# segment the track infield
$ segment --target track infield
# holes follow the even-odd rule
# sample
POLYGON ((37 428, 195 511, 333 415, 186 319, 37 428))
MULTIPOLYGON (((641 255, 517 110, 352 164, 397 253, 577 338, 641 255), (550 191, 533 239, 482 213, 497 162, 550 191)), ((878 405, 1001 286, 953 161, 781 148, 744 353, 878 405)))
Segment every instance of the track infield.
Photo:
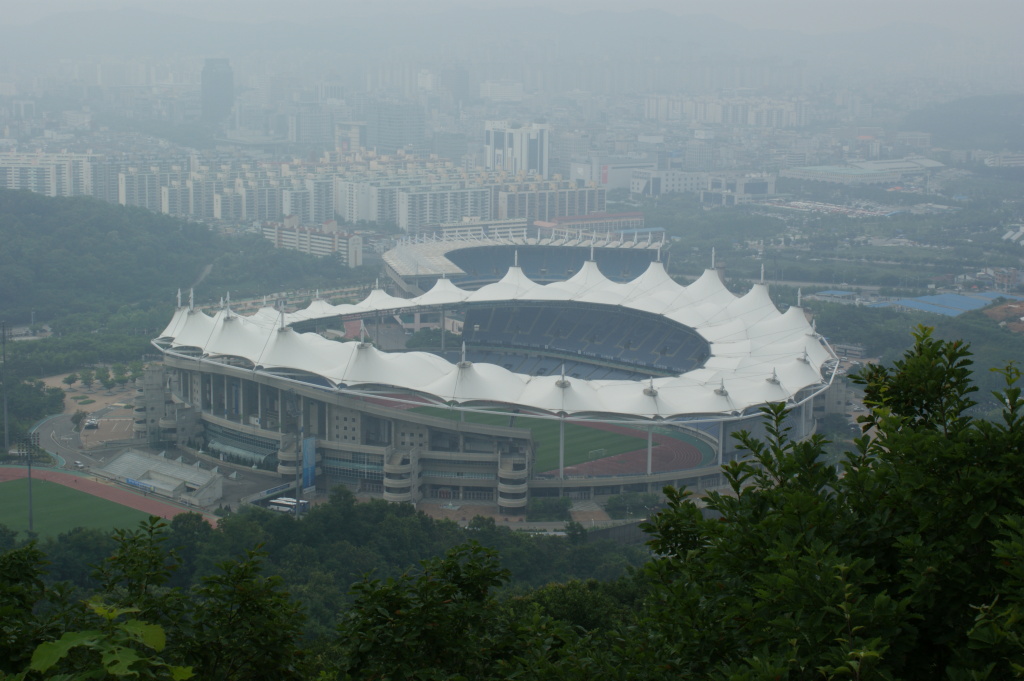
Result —
MULTIPOLYGON (((646 474, 647 439, 645 431, 619 426, 596 423, 585 425, 567 422, 565 426, 565 463, 567 475, 593 476, 646 474)), ((682 470, 697 467, 713 453, 711 446, 694 437, 679 433, 671 435, 656 431, 652 438, 652 473, 682 470)), ((534 470, 541 475, 558 471, 559 425, 557 420, 516 416, 511 426, 531 430, 536 446, 534 470)), ((509 415, 465 412, 465 417, 468 422, 507 427, 510 423, 509 415)), ((453 420, 458 418, 456 411, 437 407, 411 407, 411 411, 453 420)))
MULTIPOLYGON (((152 514, 167 519, 188 510, 89 477, 45 469, 33 469, 32 483, 34 531, 41 537, 52 537, 79 527, 107 530, 118 528, 132 528, 152 514)), ((26 469, 18 467, 0 468, 0 524, 23 533, 28 530, 28 485, 26 469)))

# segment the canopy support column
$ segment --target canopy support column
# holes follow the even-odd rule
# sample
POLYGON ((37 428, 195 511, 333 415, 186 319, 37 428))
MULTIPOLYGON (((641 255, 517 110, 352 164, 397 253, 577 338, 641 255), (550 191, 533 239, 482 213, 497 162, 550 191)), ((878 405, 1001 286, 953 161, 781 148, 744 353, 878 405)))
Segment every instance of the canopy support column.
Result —
POLYGON ((560 417, 559 424, 559 478, 565 480, 564 463, 565 448, 564 415, 560 417))
POLYGON ((652 461, 653 439, 653 430, 650 425, 647 430, 647 447, 646 470, 647 475, 652 475, 652 461))
POLYGON ((724 451, 726 439, 725 426, 725 421, 719 421, 719 433, 717 451, 717 460, 716 462, 718 466, 722 466, 724 457, 724 451))

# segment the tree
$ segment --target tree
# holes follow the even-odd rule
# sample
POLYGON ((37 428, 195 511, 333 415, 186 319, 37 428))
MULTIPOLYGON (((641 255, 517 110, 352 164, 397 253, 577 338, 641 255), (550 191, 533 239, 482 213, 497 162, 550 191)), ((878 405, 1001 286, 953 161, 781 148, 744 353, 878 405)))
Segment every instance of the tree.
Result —
POLYGON ((75 384, 80 379, 76 373, 72 372, 66 376, 61 381, 70 388, 75 384))
POLYGON ((82 423, 88 416, 88 412, 87 412, 78 408, 71 417, 72 423, 75 429, 79 429, 82 423))
POLYGON ((64 679, 116 679, 126 677, 173 681, 183 681, 193 678, 194 674, 191 668, 167 663, 158 655, 166 648, 166 635, 162 627, 132 617, 134 610, 110 608, 95 599, 86 604, 101 622, 95 629, 65 632, 58 640, 40 643, 34 651, 27 671, 35 672, 41 678, 64 679))
POLYGON ((129 379, 128 376, 128 367, 122 363, 115 363, 112 368, 112 377, 117 385, 123 388, 127 383, 129 379))
POLYGON ((196 670, 196 678, 211 681, 299 680, 307 678, 303 664, 304 653, 300 645, 304 622, 303 613, 284 590, 282 577, 262 575, 263 552, 254 549, 247 552, 243 560, 220 563, 218 574, 203 578, 201 584, 191 592, 195 609, 190 613, 189 624, 175 639, 175 648, 184 660, 196 670))
POLYGON ((144 372, 144 364, 139 360, 134 360, 128 364, 130 380, 134 382, 142 376, 144 372))
POLYGON ((551 497, 547 498, 533 498, 529 500, 527 510, 527 519, 531 521, 554 521, 571 520, 569 513, 572 505, 572 500, 567 497, 551 497))
POLYGON ((12 380, 8 373, 8 408, 11 431, 11 441, 16 442, 26 436, 32 425, 46 416, 61 412, 64 406, 64 390, 54 387, 48 387, 40 380, 12 380))
POLYGON ((200 553, 206 548, 207 542, 211 541, 214 530, 203 516, 198 513, 178 513, 170 522, 167 544, 170 550, 174 551, 180 562, 178 568, 171 578, 171 583, 183 586, 192 582, 200 553))
POLYGON ((90 390, 96 379, 96 372, 90 368, 86 368, 79 372, 79 379, 86 389, 90 390))
POLYGON ((37 641, 48 633, 47 623, 35 609, 37 605, 44 602, 48 592, 42 579, 45 560, 43 553, 33 544, 0 553, 0 633, 0 679, 5 673, 12 674, 22 669, 29 661, 37 641))
POLYGON ((499 567, 496 552, 472 543, 450 550, 444 558, 424 561, 419 575, 407 574, 383 582, 369 578, 352 587, 357 600, 338 627, 338 678, 471 679, 509 678, 528 671, 519 656, 540 657, 558 656, 564 645, 575 637, 570 630, 532 611, 523 621, 510 617, 491 594, 508 579, 509 572, 499 567))
POLYGON ((108 391, 114 384, 112 381, 109 368, 103 365, 101 365, 95 369, 95 377, 108 391))
POLYGON ((32 545, 0 555, 0 659, 0 673, 35 672, 46 678, 97 678, 119 677, 221 680, 308 678, 300 645, 304 615, 281 587, 281 578, 261 575, 261 556, 256 550, 248 551, 242 560, 221 563, 218 573, 205 577, 190 591, 167 586, 180 561, 168 545, 167 524, 153 516, 136 530, 119 530, 104 538, 113 543, 114 549, 96 570, 93 595, 85 608, 68 589, 47 589, 42 579, 43 554, 32 545))
POLYGON ((860 420, 866 433, 842 461, 842 475, 823 462, 824 439, 795 442, 788 438, 782 405, 765 409, 768 437, 763 441, 740 435, 749 456, 724 467, 731 491, 706 495, 702 510, 687 493, 667 488, 669 507, 646 524, 657 558, 647 568, 656 590, 647 621, 660 658, 670 660, 672 673, 699 677, 860 678, 1005 678, 1010 662, 1023 660, 1011 636, 992 631, 1011 622, 1010 610, 976 608, 997 602, 1005 594, 1020 594, 1016 579, 999 559, 1021 536, 1007 532, 1007 523, 1019 513, 1019 489, 1024 483, 1024 434, 1019 373, 1013 365, 1003 370, 1002 415, 995 423, 970 418, 965 412, 973 405, 969 350, 961 342, 936 340, 929 329, 917 330, 914 347, 891 368, 871 367, 854 380, 864 385, 866 402, 873 410, 860 420), (993 654, 1015 651, 1016 657, 996 664, 993 654))

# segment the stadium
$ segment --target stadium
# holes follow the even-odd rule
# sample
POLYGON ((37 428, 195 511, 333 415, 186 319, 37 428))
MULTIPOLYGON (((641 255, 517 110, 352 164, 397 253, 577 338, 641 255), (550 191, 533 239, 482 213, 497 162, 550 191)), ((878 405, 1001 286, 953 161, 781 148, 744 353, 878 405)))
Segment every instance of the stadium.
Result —
MULTIPOLYGON (((394 502, 487 503, 502 513, 521 514, 531 498, 555 496, 597 500, 617 493, 658 491, 668 484, 702 490, 721 486, 720 465, 738 456, 733 432, 763 433, 759 408, 780 401, 792 408, 787 422, 794 437, 805 438, 814 432, 814 402, 831 384, 836 358, 797 306, 780 313, 761 283, 739 297, 729 291, 714 267, 686 287, 668 276, 656 245, 599 246, 592 242, 564 246, 562 262, 553 249, 531 250, 521 243, 486 244, 493 259, 511 258, 512 264, 495 282, 458 286, 442 270, 426 292, 406 299, 377 288, 356 304, 331 305, 320 299, 293 313, 266 307, 246 317, 225 306, 212 315, 181 304, 155 344, 162 354, 167 408, 159 423, 165 438, 212 453, 224 460, 278 472, 284 484, 324 489, 338 484, 394 502), (428 351, 383 351, 384 331, 439 327, 462 331, 460 341, 428 351), (540 284, 525 274, 537 265, 519 262, 538 255, 569 277, 540 284), (605 275, 598 263, 612 268, 619 282, 605 275), (357 338, 337 339, 347 327, 357 338)), ((444 251, 432 246, 424 256, 450 267, 444 251)), ((406 256, 405 263, 390 262, 393 278, 409 266, 424 272, 406 256)))

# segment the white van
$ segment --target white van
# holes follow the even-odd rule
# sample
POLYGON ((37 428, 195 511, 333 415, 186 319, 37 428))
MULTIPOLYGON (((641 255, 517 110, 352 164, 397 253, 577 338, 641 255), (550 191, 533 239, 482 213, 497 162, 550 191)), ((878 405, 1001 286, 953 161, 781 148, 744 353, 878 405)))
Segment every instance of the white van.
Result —
POLYGON ((85 467, 85 466, 82 461, 77 460, 73 463, 75 463, 75 467, 81 469, 85 467))

